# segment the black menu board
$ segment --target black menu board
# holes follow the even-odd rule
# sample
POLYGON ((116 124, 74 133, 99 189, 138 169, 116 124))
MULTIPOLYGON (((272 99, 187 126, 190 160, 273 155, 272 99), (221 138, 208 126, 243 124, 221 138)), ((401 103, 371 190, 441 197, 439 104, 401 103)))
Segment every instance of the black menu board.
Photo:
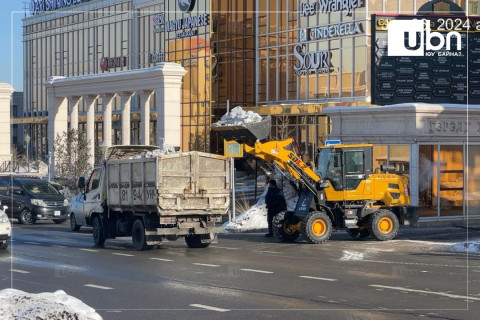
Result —
MULTIPOLYGON (((454 16, 440 16, 372 15, 372 46, 371 65, 372 75, 371 80, 372 104, 385 105, 416 102, 433 103, 480 104, 480 17, 454 16), (394 20, 404 20, 403 26, 407 26, 413 19, 418 20, 425 20, 425 25, 429 24, 429 30, 424 30, 423 40, 420 36, 420 32, 416 32, 415 46, 409 47, 411 40, 405 31, 405 38, 400 37, 392 38, 410 49, 418 48, 423 45, 424 51, 422 56, 404 55, 399 55, 389 51, 388 38, 388 27, 390 22, 394 20), (429 39, 428 32, 439 34, 444 37, 445 45, 439 48, 440 40, 434 37, 429 39), (430 48, 437 46, 436 50, 430 50, 426 45, 426 41, 430 41, 430 48), (458 33, 461 41, 457 43, 458 33), (449 41, 450 47, 446 47, 449 41)), ((395 27, 402 26, 397 23, 395 27)))

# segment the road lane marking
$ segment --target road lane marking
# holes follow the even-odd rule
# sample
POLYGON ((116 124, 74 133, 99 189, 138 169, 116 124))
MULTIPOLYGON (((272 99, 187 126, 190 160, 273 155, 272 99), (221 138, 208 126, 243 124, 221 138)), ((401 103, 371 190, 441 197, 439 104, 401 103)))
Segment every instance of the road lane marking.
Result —
MULTIPOLYGON (((448 267, 461 268, 465 268, 468 266, 466 265, 454 265, 436 264, 422 263, 410 262, 390 261, 374 260, 370 260, 364 259, 366 260, 362 260, 362 262, 369 262, 378 263, 391 264, 410 265, 428 266, 437 267, 448 267)), ((474 266, 470 265, 469 268, 480 268, 480 266, 474 266)))
POLYGON ((225 249, 230 250, 239 250, 239 248, 224 247, 220 246, 210 246, 213 248, 225 249))
POLYGON ((199 304, 192 304, 189 306, 194 307, 204 309, 212 311, 223 312, 227 312, 231 310, 219 308, 205 305, 199 304))
POLYGON ((175 260, 160 258, 150 258, 151 260, 155 260, 167 262, 172 262, 175 260))
POLYGON ((27 241, 23 243, 27 244, 40 245, 41 243, 36 242, 27 241))
POLYGON ((315 280, 330 281, 338 281, 338 279, 324 278, 320 277, 306 276, 299 276, 299 278, 311 279, 315 280))
POLYGON ((197 263, 193 263, 191 264, 200 266, 213 267, 220 267, 220 265, 208 264, 197 263))
POLYGON ((368 285, 371 287, 382 288, 386 289, 397 290, 407 292, 412 292, 428 294, 437 295, 450 298, 471 300, 480 301, 480 298, 478 298, 453 294, 448 293, 444 292, 438 292, 423 290, 413 289, 401 287, 395 287, 380 285, 368 285))
POLYGON ((10 272, 14 272, 24 274, 28 274, 31 272, 17 269, 9 269, 10 272))
POLYGON ((117 253, 112 253, 113 255, 124 256, 133 257, 135 256, 131 254, 117 253))
POLYGON ((109 287, 96 285, 92 284, 86 284, 83 286, 88 287, 95 288, 105 290, 111 290, 114 288, 109 287))
POLYGON ((242 271, 252 272, 259 273, 269 274, 273 274, 275 272, 261 270, 249 269, 239 269, 242 271))
POLYGON ((260 253, 264 253, 277 254, 281 254, 281 252, 267 251, 260 251, 260 253))
POLYGON ((94 252, 99 252, 99 250, 89 249, 85 249, 84 248, 80 249, 81 251, 94 252))
POLYGON ((52 247, 61 248, 67 248, 65 246, 57 245, 52 245, 52 247))

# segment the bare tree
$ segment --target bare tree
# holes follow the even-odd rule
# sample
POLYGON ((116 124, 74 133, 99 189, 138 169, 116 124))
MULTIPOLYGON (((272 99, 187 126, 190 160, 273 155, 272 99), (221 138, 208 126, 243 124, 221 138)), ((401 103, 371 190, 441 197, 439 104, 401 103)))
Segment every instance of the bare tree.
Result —
POLYGON ((64 131, 62 135, 58 134, 55 140, 55 145, 54 149, 56 162, 55 162, 56 178, 58 182, 72 190, 77 190, 77 179, 82 176, 85 177, 91 169, 88 163, 89 156, 88 152, 89 148, 89 143, 83 133, 74 129, 68 129, 68 131, 64 131))
POLYGON ((288 138, 288 133, 289 119, 288 115, 281 115, 277 117, 277 124, 278 136, 280 140, 284 140, 288 138))

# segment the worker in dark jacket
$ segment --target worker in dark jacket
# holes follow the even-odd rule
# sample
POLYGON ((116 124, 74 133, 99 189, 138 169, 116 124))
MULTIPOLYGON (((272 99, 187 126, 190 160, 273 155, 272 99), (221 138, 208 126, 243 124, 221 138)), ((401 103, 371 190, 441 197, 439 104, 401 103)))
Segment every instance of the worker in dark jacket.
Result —
POLYGON ((272 221, 274 216, 283 211, 287 210, 286 202, 282 190, 277 187, 276 181, 273 179, 269 181, 268 190, 265 198, 265 202, 267 207, 267 211, 268 233, 264 236, 271 237, 273 236, 272 221))

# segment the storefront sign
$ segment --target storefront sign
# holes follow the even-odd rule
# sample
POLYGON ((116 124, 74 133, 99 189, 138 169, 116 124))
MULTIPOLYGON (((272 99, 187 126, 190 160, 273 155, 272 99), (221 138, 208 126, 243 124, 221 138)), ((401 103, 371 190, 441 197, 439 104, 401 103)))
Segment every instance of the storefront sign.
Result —
MULTIPOLYGON (((198 28, 204 26, 208 26, 210 23, 210 14, 202 14, 194 16, 188 16, 186 17, 168 21, 165 21, 165 13, 160 13, 152 16, 152 20, 154 27, 154 33, 165 32, 176 32, 176 39, 186 38, 198 35, 198 28)), ((180 5, 180 0, 179 1, 179 7, 180 5)), ((195 3, 194 1, 191 2, 195 3)))
POLYGON ((121 67, 125 67, 127 64, 127 57, 116 57, 112 58, 104 57, 100 59, 100 67, 102 71, 109 71, 109 69, 114 68, 121 67))
POLYGON ((478 104, 480 100, 480 52, 480 18, 463 16, 405 16, 372 15, 372 54, 371 58, 372 72, 372 103, 382 105, 417 102, 430 103, 478 104), (393 31, 389 30, 390 26, 402 29, 393 31))
POLYGON ((148 63, 161 63, 165 61, 165 56, 164 52, 156 52, 152 53, 149 53, 148 56, 148 63))
POLYGON ((298 62, 294 66, 294 74, 298 76, 312 74, 329 73, 332 67, 330 62, 331 56, 331 52, 327 51, 305 52, 304 53, 305 45, 297 44, 294 49, 294 54, 298 62))
POLYGON ((359 21, 354 23, 345 23, 327 26, 323 27, 305 28, 300 31, 300 41, 303 42, 314 40, 314 41, 331 39, 346 36, 353 36, 358 34, 363 33, 363 26, 359 21))
POLYGON ((31 0, 30 5, 30 9, 31 15, 37 15, 44 12, 52 11, 60 9, 87 2, 91 0, 31 0))
POLYGON ((301 17, 306 17, 314 15, 319 12, 324 13, 330 13, 334 12, 343 11, 345 16, 350 16, 355 8, 359 8, 364 6, 364 0, 317 0, 313 2, 301 3, 300 4, 299 12, 301 17))

